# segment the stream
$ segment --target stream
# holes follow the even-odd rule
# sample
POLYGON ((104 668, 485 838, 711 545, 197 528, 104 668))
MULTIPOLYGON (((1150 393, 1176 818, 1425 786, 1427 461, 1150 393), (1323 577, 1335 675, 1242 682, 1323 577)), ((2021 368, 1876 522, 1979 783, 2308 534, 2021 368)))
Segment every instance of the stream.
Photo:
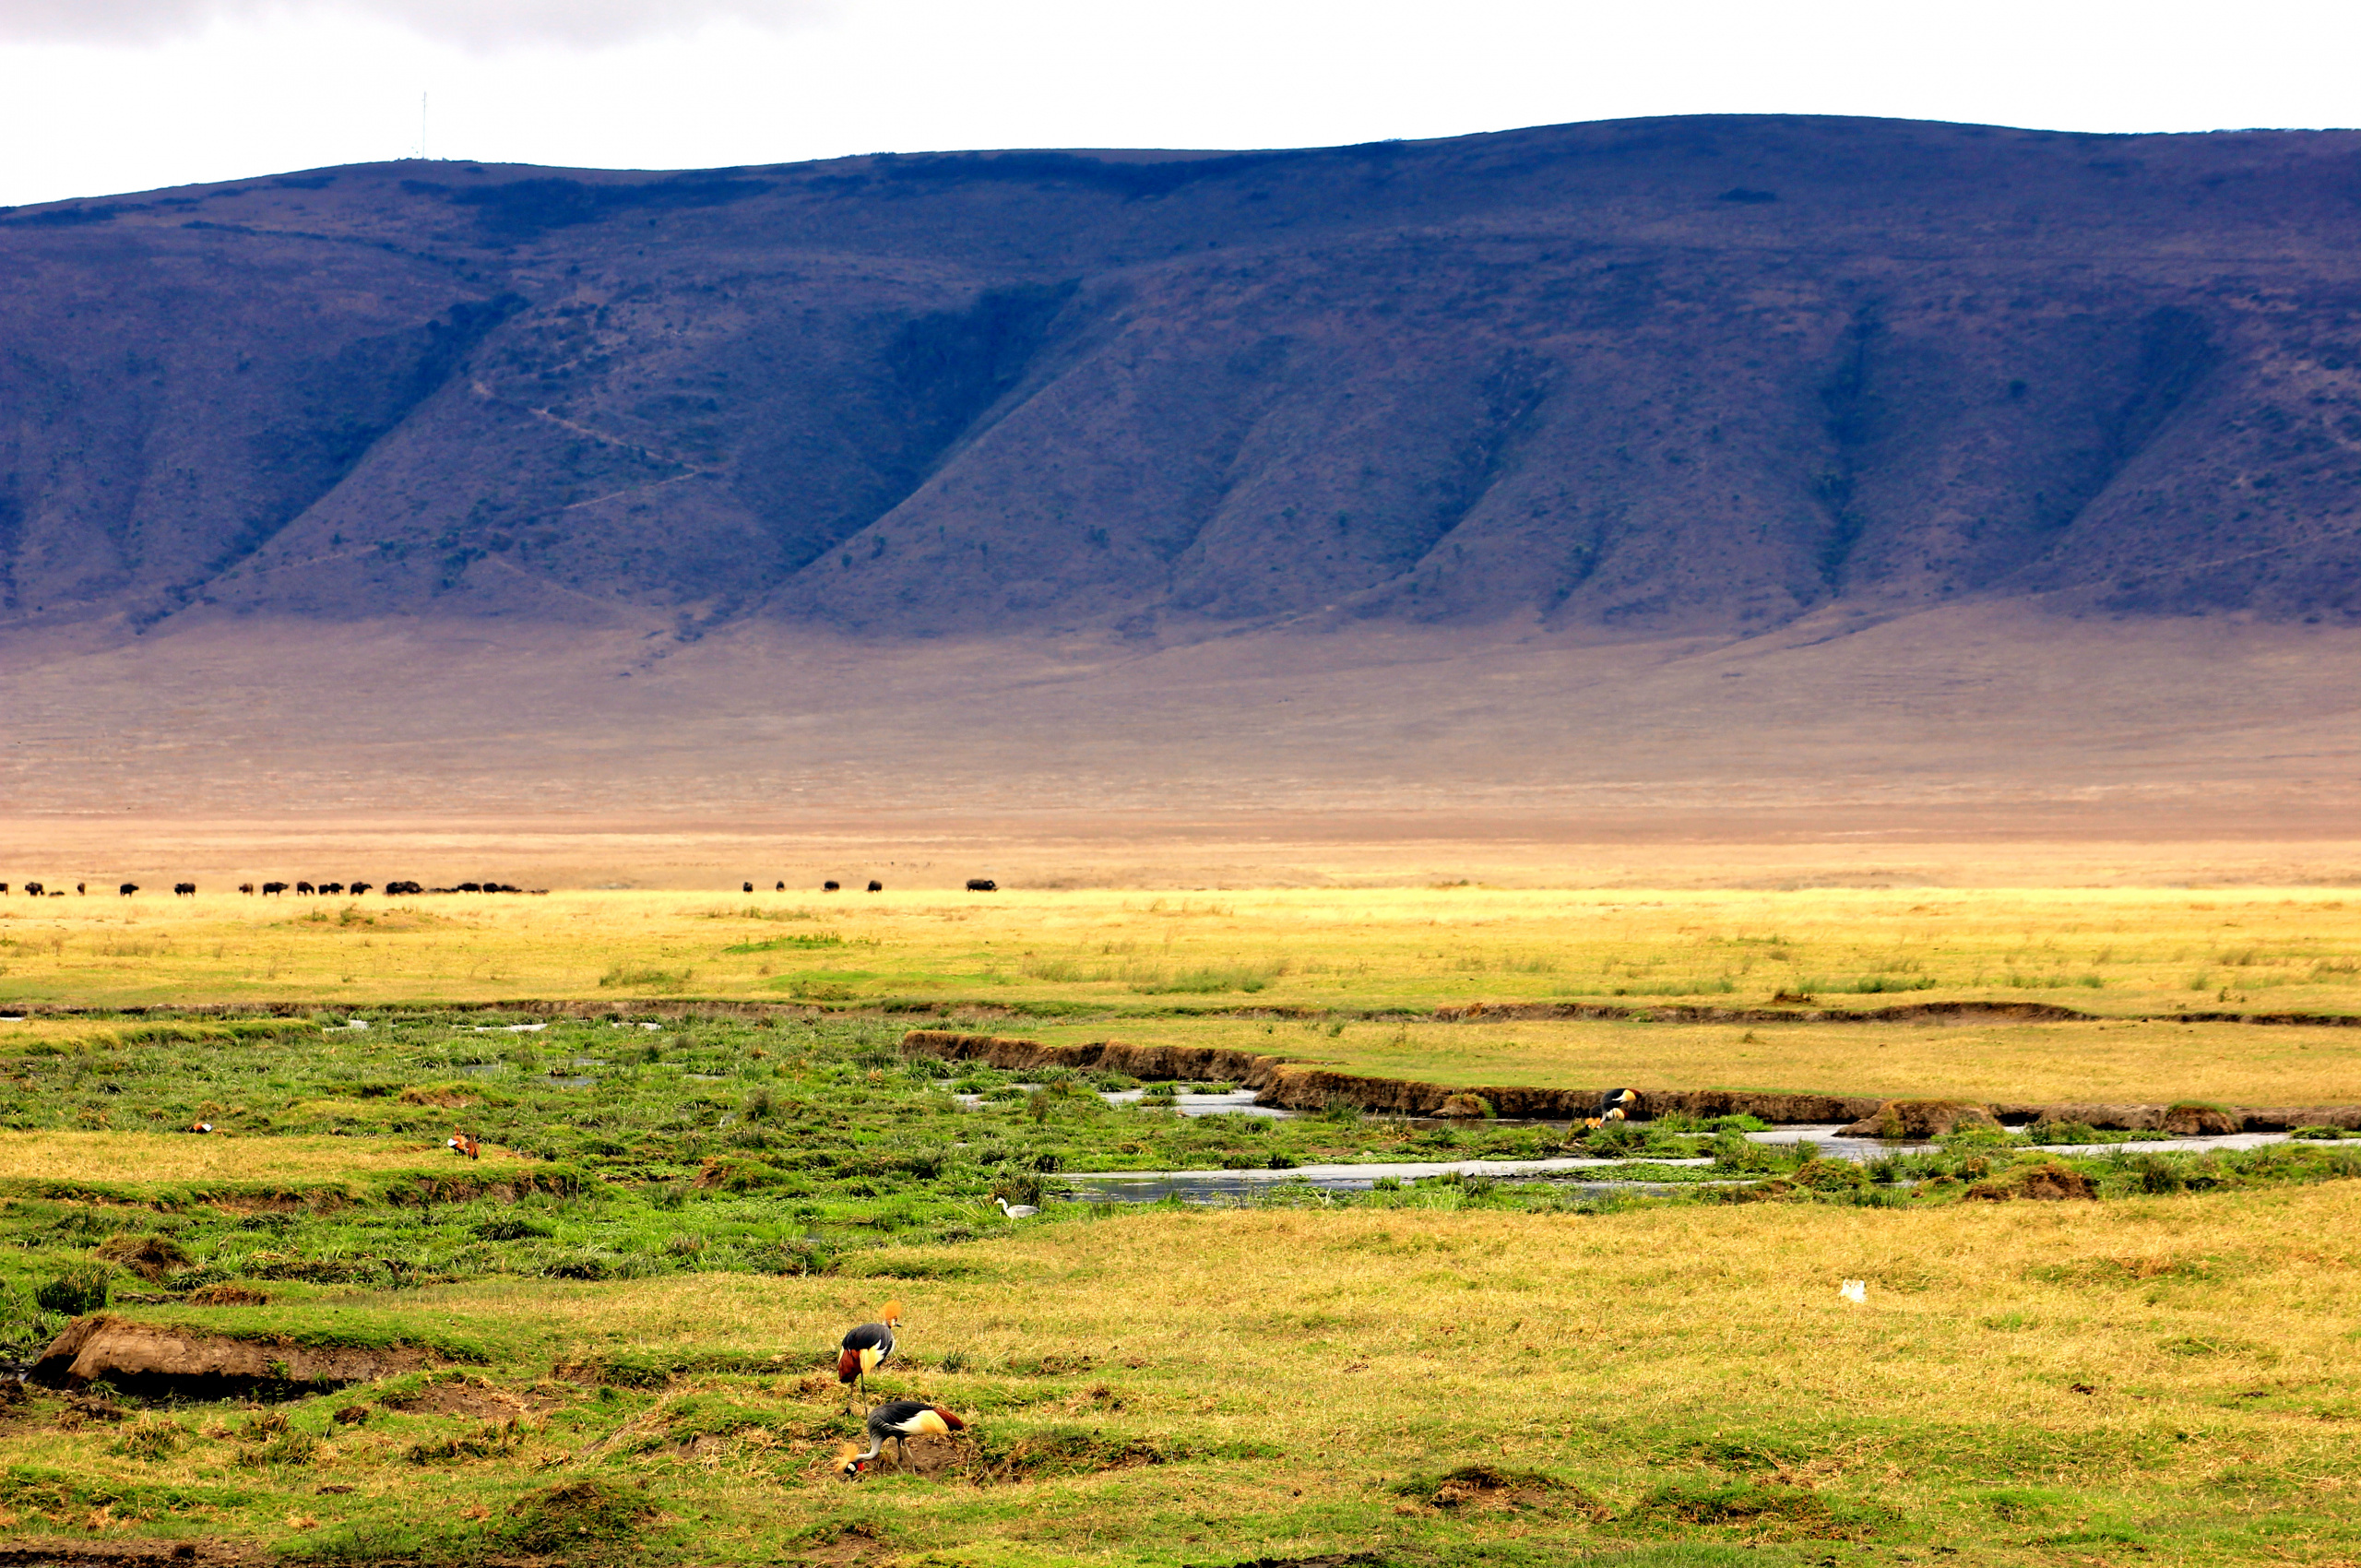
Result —
MULTIPOLYGON (((1218 1204, 1251 1196, 1282 1183, 1301 1183, 1324 1192, 1366 1192, 1385 1177, 1404 1182, 1446 1175, 1560 1182, 1590 1195, 1609 1192, 1653 1194, 1712 1185, 1691 1180, 1675 1182, 1562 1181, 1582 1171, 1605 1167, 1704 1168, 1711 1158, 1631 1159, 1560 1157, 1528 1160, 1467 1159, 1455 1161, 1309 1165, 1285 1170, 1082 1172, 1064 1175, 1065 1201, 1094 1203, 1154 1203, 1174 1195, 1190 1203, 1218 1204)), ((1822 1157, 1865 1162, 1892 1154, 1928 1152, 1938 1146, 1930 1143, 1882 1143, 1877 1140, 1836 1137, 1838 1124, 1786 1126, 1747 1135, 1750 1141, 1776 1147, 1810 1140, 1822 1157)), ((2252 1133, 2223 1135, 2150 1139, 2118 1144, 2041 1146, 2049 1152, 2093 1156, 2118 1149, 2133 1152, 2202 1152, 2214 1149, 2249 1149, 2286 1140, 2284 1133, 2252 1133)))

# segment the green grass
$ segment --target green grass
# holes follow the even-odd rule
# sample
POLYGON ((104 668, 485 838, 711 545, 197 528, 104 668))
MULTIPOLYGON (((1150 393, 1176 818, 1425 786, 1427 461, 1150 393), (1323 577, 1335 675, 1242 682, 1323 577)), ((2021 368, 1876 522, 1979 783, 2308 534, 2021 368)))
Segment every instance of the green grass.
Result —
MULTIPOLYGON (((2028 1566, 2143 1548, 2193 1563, 2260 1562, 2296 1539, 2326 1564, 2361 1542, 2342 1500, 2296 1478, 2330 1474, 2361 1420, 2350 1354, 2361 1142, 2330 1138, 2209 1157, 2115 1153, 2058 1163, 2011 1135, 1967 1138, 1864 1170, 1745 1142, 1735 1121, 1608 1127, 1417 1126, 1378 1116, 1182 1119, 1158 1102, 1110 1108, 1093 1091, 1130 1080, 1053 1068, 1029 1077, 901 1054, 899 1022, 872 1015, 757 1016, 709 1005, 621 1027, 606 1018, 384 1007, 298 1020, 208 1019, 188 1031, 92 1017, 19 1030, 0 1055, 0 1342, 27 1358, 65 1325, 42 1292, 95 1276, 113 1311, 196 1333, 402 1351, 430 1363, 350 1389, 274 1389, 266 1407, 31 1394, 0 1420, 0 1528, 27 1538, 221 1538, 297 1561, 721 1562, 918 1556, 961 1563, 1218 1562, 1362 1550, 1400 1563, 1848 1564, 1941 1550, 2028 1566), (1347 1195, 1283 1182, 1232 1210, 1061 1206, 1011 1227, 989 1197, 1052 1194, 1072 1171, 1536 1156, 1580 1149, 1691 1195, 1595 1197, 1562 1184, 1432 1178, 1347 1195), (933 1470, 842 1485, 828 1466, 850 1424, 828 1366, 836 1336, 891 1295, 908 1304, 908 1349, 878 1391, 937 1398, 977 1422, 933 1470), (2099 1193, 2097 1203, 1980 1202, 2057 1163, 2099 1193), (439 1146, 456 1123, 492 1146, 473 1163, 439 1146), (1871 1281, 1868 1311, 1836 1302, 1842 1277, 1871 1281), (1671 1172, 1650 1158, 1696 1154, 1716 1164, 1671 1172)), ((1273 1025, 1312 1047, 1336 1043, 1317 1021, 1273 1025)))

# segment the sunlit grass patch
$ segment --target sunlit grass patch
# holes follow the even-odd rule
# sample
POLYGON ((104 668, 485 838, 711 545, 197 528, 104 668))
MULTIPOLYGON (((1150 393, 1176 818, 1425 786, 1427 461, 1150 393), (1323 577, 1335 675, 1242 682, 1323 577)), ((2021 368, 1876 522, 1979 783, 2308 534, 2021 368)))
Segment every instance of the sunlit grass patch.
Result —
MULTIPOLYGON (((374 1173, 421 1167, 450 1158, 438 1140, 339 1137, 229 1137, 183 1133, 48 1131, 0 1131, 0 1179, 145 1182, 331 1182, 374 1173)), ((495 1150, 487 1157, 495 1161, 504 1158, 495 1150)))

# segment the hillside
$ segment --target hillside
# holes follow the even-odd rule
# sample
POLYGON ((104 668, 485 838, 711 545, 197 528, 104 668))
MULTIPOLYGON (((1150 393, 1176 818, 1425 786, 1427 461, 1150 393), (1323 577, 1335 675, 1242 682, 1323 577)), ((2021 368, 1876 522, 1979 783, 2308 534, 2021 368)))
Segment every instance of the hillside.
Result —
POLYGON ((411 162, 339 169, 0 214, 0 647, 260 615, 275 621, 429 617, 699 636, 729 622, 878 636, 1088 632, 1169 645, 1231 629, 1412 623, 1568 633, 1576 640, 1751 636, 1832 610, 1880 618, 1979 600, 2019 600, 2047 612, 2344 621, 2361 611, 2354 543, 2361 476, 2360 133, 2100 137, 1894 122, 1725 116, 1565 126, 1425 143, 1237 155, 1108 152, 877 156, 818 164, 658 175, 411 162))

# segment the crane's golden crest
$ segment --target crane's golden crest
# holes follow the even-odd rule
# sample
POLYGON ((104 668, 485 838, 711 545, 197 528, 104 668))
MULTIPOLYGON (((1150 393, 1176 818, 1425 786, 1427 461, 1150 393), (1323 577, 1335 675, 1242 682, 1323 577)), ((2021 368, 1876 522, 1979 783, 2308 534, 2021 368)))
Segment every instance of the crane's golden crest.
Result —
POLYGON ((903 1305, 897 1301, 889 1301, 884 1306, 881 1315, 881 1320, 890 1325, 897 1325, 903 1314, 903 1305))

